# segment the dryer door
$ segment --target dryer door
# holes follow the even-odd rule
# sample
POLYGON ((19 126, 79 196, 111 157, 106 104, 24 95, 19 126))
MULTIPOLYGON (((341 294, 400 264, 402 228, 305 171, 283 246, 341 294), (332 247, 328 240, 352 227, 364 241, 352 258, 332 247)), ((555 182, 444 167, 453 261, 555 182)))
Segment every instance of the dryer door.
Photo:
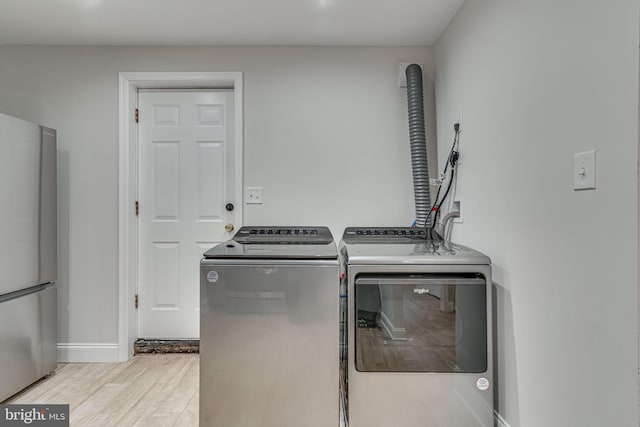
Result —
POLYGON ((487 371, 487 314, 486 281, 483 276, 476 274, 399 274, 395 275, 363 274, 355 278, 355 368, 361 372, 456 372, 481 373, 487 371))

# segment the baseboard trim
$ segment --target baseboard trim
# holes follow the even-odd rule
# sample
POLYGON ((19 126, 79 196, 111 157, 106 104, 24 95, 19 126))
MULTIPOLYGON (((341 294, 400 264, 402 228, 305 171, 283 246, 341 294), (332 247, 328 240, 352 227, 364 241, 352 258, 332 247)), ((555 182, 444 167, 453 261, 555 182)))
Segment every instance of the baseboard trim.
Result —
POLYGON ((498 412, 494 411, 494 415, 495 423, 496 427, 510 427, 510 426, 498 412))
POLYGON ((103 363, 118 362, 118 343, 58 343, 57 347, 58 359, 59 362, 71 362, 88 363, 92 362, 99 363, 103 363))
POLYGON ((407 340, 406 333, 406 328, 396 327, 391 320, 383 310, 380 314, 380 322, 388 335, 393 340, 407 340))

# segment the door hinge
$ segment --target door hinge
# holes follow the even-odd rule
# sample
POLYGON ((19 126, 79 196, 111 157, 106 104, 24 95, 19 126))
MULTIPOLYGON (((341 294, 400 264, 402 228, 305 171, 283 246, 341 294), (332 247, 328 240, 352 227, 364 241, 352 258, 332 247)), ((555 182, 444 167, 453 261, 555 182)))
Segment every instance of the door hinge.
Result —
POLYGON ((136 310, 137 308, 138 310, 139 302, 139 298, 138 294, 135 294, 134 305, 136 310))
POLYGON ((137 201, 135 201, 135 214, 137 218, 139 215, 139 202, 137 201))
POLYGON ((137 107, 135 110, 135 122, 138 123, 139 123, 139 110, 137 107))

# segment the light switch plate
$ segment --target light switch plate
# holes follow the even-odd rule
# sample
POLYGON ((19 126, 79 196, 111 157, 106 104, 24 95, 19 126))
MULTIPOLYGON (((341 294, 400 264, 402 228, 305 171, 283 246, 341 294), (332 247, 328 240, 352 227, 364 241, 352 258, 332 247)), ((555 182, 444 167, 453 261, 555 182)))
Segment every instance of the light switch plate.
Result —
POLYGON ((573 170, 574 186, 574 190, 588 190, 596 188, 596 150, 590 150, 592 151, 574 154, 574 166, 573 170))
POLYGON ((262 187, 246 187, 245 194, 245 203, 248 204, 261 204, 263 203, 262 194, 262 187))

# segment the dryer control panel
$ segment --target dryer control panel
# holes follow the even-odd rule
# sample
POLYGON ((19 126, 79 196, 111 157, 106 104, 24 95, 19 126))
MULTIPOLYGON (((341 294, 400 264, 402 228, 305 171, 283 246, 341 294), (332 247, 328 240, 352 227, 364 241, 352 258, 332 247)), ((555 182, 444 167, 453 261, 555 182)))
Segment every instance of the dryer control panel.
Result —
POLYGON ((405 243, 418 240, 441 240, 441 238, 433 229, 429 228, 395 227, 347 227, 343 235, 343 240, 347 243, 355 244, 359 243, 363 244, 372 243, 405 243))

